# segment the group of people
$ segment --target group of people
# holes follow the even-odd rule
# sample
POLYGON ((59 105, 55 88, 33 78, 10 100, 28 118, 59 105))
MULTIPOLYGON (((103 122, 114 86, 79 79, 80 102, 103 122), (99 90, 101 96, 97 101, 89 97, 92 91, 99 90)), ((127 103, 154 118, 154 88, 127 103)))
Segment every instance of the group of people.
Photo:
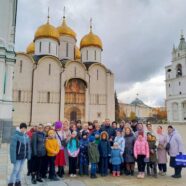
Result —
POLYGON ((27 175, 31 177, 32 184, 37 184, 37 182, 43 182, 43 179, 48 178, 53 181, 57 181, 64 176, 66 168, 64 167, 68 167, 68 173, 70 177, 76 177, 78 172, 79 175, 90 175, 91 178, 96 178, 98 173, 102 176, 107 176, 110 172, 113 177, 119 176, 122 174, 129 176, 134 176, 135 165, 137 161, 138 172, 137 177, 143 179, 145 176, 145 171, 148 176, 150 176, 157 178, 158 174, 165 177, 167 170, 167 153, 170 157, 170 166, 174 168, 175 172, 172 176, 174 178, 181 178, 182 167, 176 165, 175 157, 184 152, 182 140, 178 132, 170 125, 168 126, 166 135, 164 132, 162 126, 157 126, 156 132, 153 131, 151 123, 144 124, 139 122, 128 122, 122 121, 119 125, 115 122, 111 123, 109 119, 107 119, 101 124, 97 121, 90 122, 81 124, 81 121, 73 122, 63 121, 65 122, 58 121, 53 124, 40 124, 27 131, 27 126, 25 123, 21 123, 12 138, 12 141, 10 145, 10 158, 13 165, 13 169, 8 186, 21 186, 21 172, 26 158, 28 171, 27 175))

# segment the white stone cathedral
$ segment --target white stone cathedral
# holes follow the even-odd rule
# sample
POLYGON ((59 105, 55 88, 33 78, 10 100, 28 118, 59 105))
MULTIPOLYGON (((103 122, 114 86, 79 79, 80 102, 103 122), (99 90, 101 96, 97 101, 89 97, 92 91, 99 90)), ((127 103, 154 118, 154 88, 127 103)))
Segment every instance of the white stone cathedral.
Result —
POLYGON ((49 16, 47 22, 39 27, 36 31, 33 41, 27 48, 26 52, 17 53, 14 72, 13 87, 13 93, 14 109, 13 118, 14 124, 25 122, 32 125, 33 124, 49 122, 53 122, 57 120, 62 120, 66 119, 70 121, 74 120, 89 121, 97 120, 101 122, 106 118, 115 119, 114 83, 114 74, 102 63, 102 54, 103 48, 101 39, 93 33, 91 25, 90 28, 90 32, 81 39, 80 46, 80 51, 77 45, 77 37, 75 32, 67 25, 65 16, 64 15, 61 26, 55 28, 49 21, 49 16))
POLYGON ((180 42, 178 48, 173 47, 172 56, 172 64, 165 67, 166 73, 166 100, 167 108, 168 120, 169 122, 178 123, 186 123, 186 42, 184 37, 182 33, 181 35, 180 42))

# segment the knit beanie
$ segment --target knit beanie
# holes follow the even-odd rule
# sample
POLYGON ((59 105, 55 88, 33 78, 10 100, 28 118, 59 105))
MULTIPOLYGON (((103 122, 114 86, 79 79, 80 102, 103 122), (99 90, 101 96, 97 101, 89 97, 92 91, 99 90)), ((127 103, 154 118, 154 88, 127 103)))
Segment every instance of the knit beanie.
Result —
POLYGON ((89 142, 94 142, 95 141, 95 137, 91 135, 89 138, 89 142))
POLYGON ((60 121, 56 121, 55 124, 55 130, 63 128, 62 127, 62 122, 60 121))

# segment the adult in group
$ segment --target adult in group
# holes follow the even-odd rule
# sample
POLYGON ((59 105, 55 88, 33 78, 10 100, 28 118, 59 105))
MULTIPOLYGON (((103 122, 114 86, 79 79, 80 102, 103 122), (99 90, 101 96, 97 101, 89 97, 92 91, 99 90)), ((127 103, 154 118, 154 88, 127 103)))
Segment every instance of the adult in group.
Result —
POLYGON ((154 136, 156 136, 155 132, 153 130, 152 125, 149 121, 146 125, 146 132, 145 130, 147 136, 147 133, 149 133, 154 136))
POLYGON ((113 144, 114 139, 116 135, 116 133, 114 129, 112 128, 111 124, 110 119, 105 119, 104 125, 102 126, 101 131, 103 131, 107 132, 109 139, 111 147, 113 144))
POLYGON ((167 164, 166 166, 167 160, 167 153, 165 148, 166 146, 167 140, 166 136, 163 132, 163 130, 162 126, 158 126, 157 129, 157 150, 158 162, 159 174, 163 176, 166 175, 167 169, 167 164))
POLYGON ((31 171, 32 177, 31 182, 32 180, 32 184, 36 184, 38 180, 38 182, 43 182, 42 178, 43 172, 42 173, 42 168, 44 164, 44 161, 43 161, 46 154, 45 143, 46 136, 44 132, 44 128, 43 124, 39 124, 37 128, 37 131, 33 134, 31 142, 32 152, 32 166, 31 171))
POLYGON ((170 167, 174 168, 175 172, 174 175, 171 176, 174 178, 181 178, 181 174, 182 168, 181 166, 176 166, 176 164, 175 160, 177 155, 182 154, 184 150, 183 147, 182 139, 179 133, 174 129, 172 125, 169 125, 168 128, 167 143, 168 145, 166 146, 168 153, 170 157, 170 167))
POLYGON ((16 131, 12 138, 10 145, 10 158, 12 165, 13 163, 13 168, 9 181, 8 186, 21 186, 21 173, 25 160, 27 159, 29 160, 31 156, 30 143, 29 137, 26 134, 27 126, 25 123, 21 123, 19 127, 16 131))
POLYGON ((135 132, 135 136, 137 140, 139 133, 142 134, 144 135, 142 136, 145 136, 144 127, 143 128, 143 123, 139 122, 137 125, 137 131, 135 132))
POLYGON ((126 175, 132 175, 133 177, 134 173, 134 169, 135 163, 134 152, 133 152, 135 140, 136 139, 134 133, 133 133, 131 128, 130 127, 126 127, 125 130, 125 136, 124 134, 125 142, 124 158, 124 160, 126 164, 126 175))

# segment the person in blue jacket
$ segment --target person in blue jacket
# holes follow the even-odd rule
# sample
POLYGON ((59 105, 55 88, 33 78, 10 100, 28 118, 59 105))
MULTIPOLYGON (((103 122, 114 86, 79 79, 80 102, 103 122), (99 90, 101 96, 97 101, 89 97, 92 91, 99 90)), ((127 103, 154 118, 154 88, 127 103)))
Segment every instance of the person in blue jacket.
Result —
POLYGON ((79 174, 82 175, 88 175, 89 158, 88 155, 88 146, 89 142, 88 137, 88 132, 84 131, 83 130, 81 137, 79 144, 80 144, 79 160, 79 174))
POLYGON ((108 166, 109 158, 111 154, 111 150, 110 143, 108 139, 108 133, 104 131, 101 134, 100 141, 98 147, 100 155, 100 163, 101 169, 100 167, 101 171, 100 169, 101 176, 107 176, 108 174, 108 166))
POLYGON ((10 145, 10 158, 12 165, 13 163, 13 168, 9 181, 8 186, 21 186, 21 173, 24 163, 26 159, 30 160, 31 154, 30 146, 30 142, 29 138, 26 133, 27 127, 27 126, 25 123, 21 123, 19 127, 16 131, 14 135, 12 137, 10 145))
POLYGON ((120 167, 122 162, 123 164, 123 158, 120 147, 119 146, 118 142, 114 142, 114 144, 111 151, 111 156, 110 160, 111 160, 112 167, 113 173, 112 171, 113 175, 114 176, 120 176, 120 167))

